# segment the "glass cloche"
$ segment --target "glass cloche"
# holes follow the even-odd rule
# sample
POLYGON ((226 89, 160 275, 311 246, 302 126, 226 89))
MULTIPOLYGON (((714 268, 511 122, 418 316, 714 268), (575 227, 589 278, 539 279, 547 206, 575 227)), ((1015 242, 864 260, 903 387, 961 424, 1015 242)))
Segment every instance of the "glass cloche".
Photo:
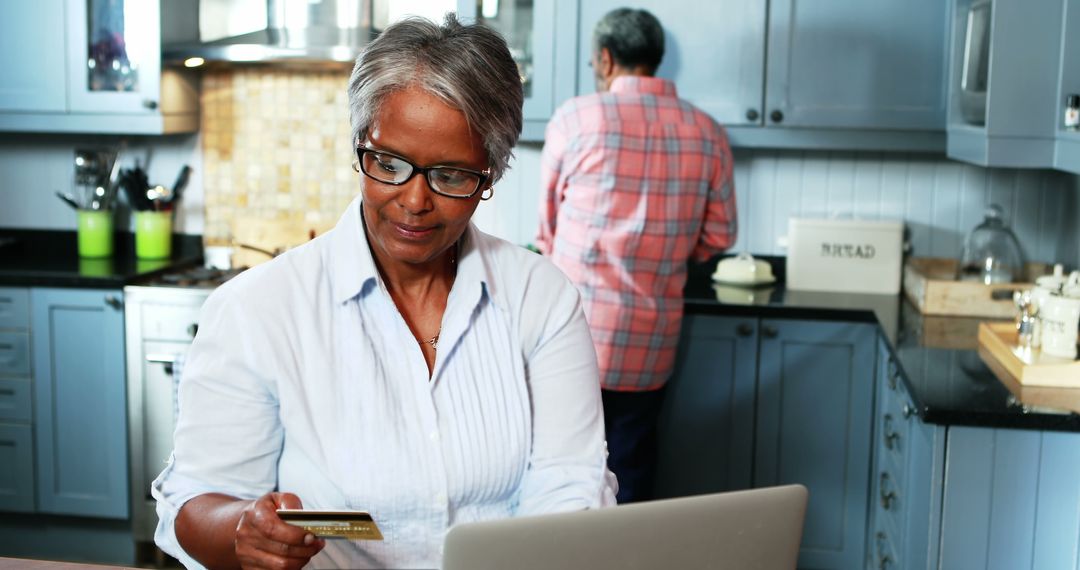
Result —
POLYGON ((1003 221, 1001 207, 992 203, 986 208, 984 220, 972 230, 965 240, 959 266, 959 279, 963 281, 976 281, 988 284, 1013 282, 1022 280, 1024 276, 1024 261, 1019 243, 1015 235, 1003 221))

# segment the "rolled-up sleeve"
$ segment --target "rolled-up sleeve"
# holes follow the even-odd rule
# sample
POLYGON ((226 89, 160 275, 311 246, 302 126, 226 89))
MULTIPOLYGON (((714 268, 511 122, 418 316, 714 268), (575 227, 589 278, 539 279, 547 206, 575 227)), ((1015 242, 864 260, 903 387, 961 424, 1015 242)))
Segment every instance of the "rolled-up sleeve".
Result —
POLYGON ((252 499, 274 489, 277 483, 277 464, 281 452, 283 432, 279 419, 277 397, 273 384, 260 370, 260 360, 253 349, 255 326, 236 309, 231 288, 227 284, 213 293, 202 309, 199 332, 187 355, 178 390, 179 412, 174 438, 174 450, 167 466, 152 484, 151 493, 157 502, 158 526, 154 537, 158 546, 190 568, 201 566, 182 549, 175 535, 175 520, 180 509, 189 499, 205 493, 222 493, 244 499, 252 499))
POLYGON ((522 485, 517 515, 524 515, 589 509, 614 505, 617 486, 614 476, 606 467, 606 448, 598 369, 595 351, 578 293, 563 274, 545 261, 536 268, 528 282, 529 289, 522 315, 527 356, 527 374, 532 402, 533 438, 529 463, 522 485))

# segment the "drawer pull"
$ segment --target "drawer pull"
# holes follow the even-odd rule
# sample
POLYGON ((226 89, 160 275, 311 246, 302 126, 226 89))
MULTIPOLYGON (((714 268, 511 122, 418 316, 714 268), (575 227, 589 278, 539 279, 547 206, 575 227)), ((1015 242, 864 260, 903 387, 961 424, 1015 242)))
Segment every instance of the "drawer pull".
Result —
POLYGON ((880 502, 883 509, 890 510, 895 502, 897 495, 894 491, 890 490, 886 491, 886 485, 889 485, 890 478, 888 474, 884 472, 880 473, 879 488, 880 502))
POLYGON ((890 357, 888 363, 887 380, 889 388, 894 391, 897 389, 897 383, 898 373, 896 361, 890 357))
POLYGON ((15 395, 15 391, 12 389, 0 389, 0 397, 12 397, 15 395))
POLYGON ((892 450, 896 447, 900 436, 898 432, 892 430, 893 417, 889 414, 885 414, 883 420, 883 434, 884 444, 887 449, 892 450))
POLYGON ((880 570, 886 570, 892 567, 893 562, 891 556, 885 552, 885 543, 887 540, 885 533, 880 531, 875 534, 877 550, 877 559, 878 557, 877 568, 880 570))

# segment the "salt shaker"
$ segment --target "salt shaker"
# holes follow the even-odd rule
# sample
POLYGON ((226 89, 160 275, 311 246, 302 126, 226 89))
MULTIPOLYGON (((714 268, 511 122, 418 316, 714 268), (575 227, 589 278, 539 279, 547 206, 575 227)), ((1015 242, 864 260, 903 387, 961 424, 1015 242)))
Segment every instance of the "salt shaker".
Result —
POLYGON ((1019 311, 1016 321, 1016 325, 1018 334, 1018 345, 1022 347, 1031 348, 1035 340, 1035 334, 1036 320, 1039 309, 1033 298, 1030 290, 1024 290, 1022 291, 1015 291, 1013 297, 1014 303, 1019 311))

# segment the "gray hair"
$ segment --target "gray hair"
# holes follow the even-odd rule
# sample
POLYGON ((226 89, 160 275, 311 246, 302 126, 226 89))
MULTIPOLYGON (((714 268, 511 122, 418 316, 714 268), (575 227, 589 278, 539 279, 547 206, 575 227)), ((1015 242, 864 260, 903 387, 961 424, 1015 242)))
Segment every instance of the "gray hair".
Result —
POLYGON ((593 48, 597 54, 601 49, 607 48, 616 64, 628 68, 644 66, 654 72, 659 66, 664 53, 664 33, 661 24, 654 15, 642 9, 619 8, 606 13, 595 26, 593 37, 593 48))
POLYGON ((461 110, 471 128, 482 137, 490 168, 492 182, 499 180, 509 166, 513 148, 522 130, 523 89, 518 70, 505 41, 499 33, 482 25, 463 25, 449 12, 441 26, 422 18, 409 18, 391 25, 366 47, 358 57, 349 82, 348 93, 353 142, 367 136, 375 116, 388 95, 414 85, 437 97, 451 107, 461 110))

